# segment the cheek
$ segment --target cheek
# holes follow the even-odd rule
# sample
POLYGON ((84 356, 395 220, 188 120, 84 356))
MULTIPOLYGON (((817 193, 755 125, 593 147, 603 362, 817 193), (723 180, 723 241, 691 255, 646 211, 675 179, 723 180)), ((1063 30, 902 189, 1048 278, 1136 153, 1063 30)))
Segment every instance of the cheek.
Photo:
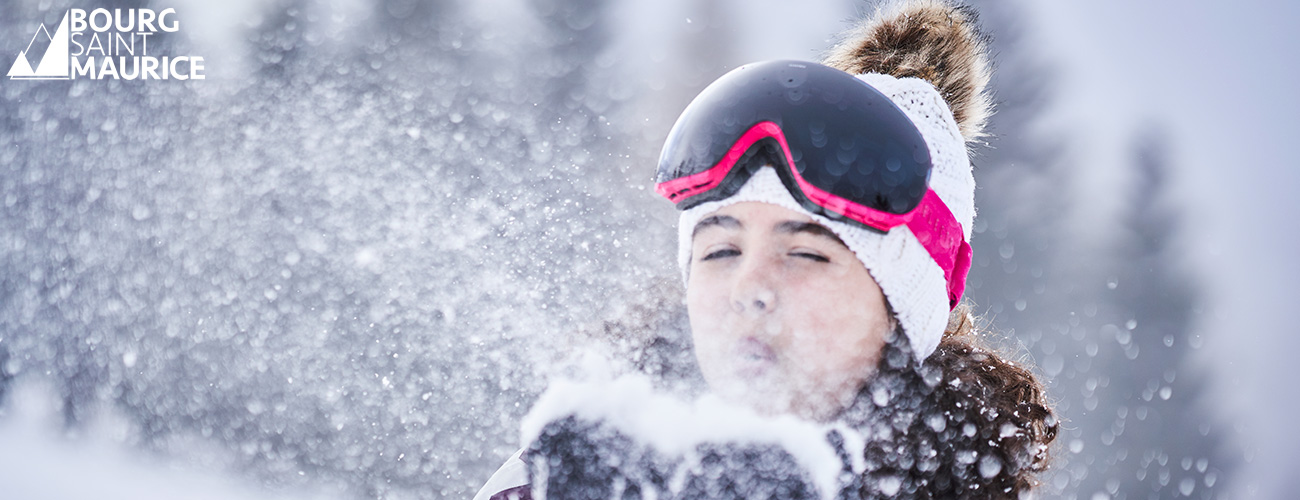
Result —
POLYGON ((888 322, 887 313, 883 304, 883 297, 843 283, 820 281, 793 288, 783 298, 788 306, 784 312, 797 329, 814 332, 824 332, 841 341, 863 335, 859 332, 876 330, 888 322))
POLYGON ((835 385, 834 380, 848 379, 852 380, 867 376, 874 370, 890 323, 881 295, 873 289, 874 282, 862 283, 855 281, 852 286, 844 286, 844 281, 828 287, 812 285, 801 289, 797 300, 804 306, 788 311, 794 315, 795 331, 805 332, 792 338, 788 346, 794 359, 816 379, 835 385))
POLYGON ((866 381, 875 373, 883 346, 883 336, 862 324, 852 325, 842 324, 840 329, 825 329, 816 332, 815 341, 796 343, 790 357, 792 373, 801 374, 792 378, 793 385, 805 398, 804 406, 819 413, 829 411, 833 412, 849 405, 866 381))
POLYGON ((733 271, 722 265, 698 265, 692 262, 686 289, 686 305, 693 325, 696 320, 708 324, 717 325, 733 312, 731 306, 732 288, 737 278, 733 271))
POLYGON ((722 288, 718 282, 705 274, 693 269, 686 289, 686 303, 688 315, 693 329, 697 326, 705 327, 716 323, 725 311, 723 309, 726 305, 726 297, 721 294, 722 288))
POLYGON ((726 314, 727 298, 720 293, 721 289, 717 282, 702 274, 698 274, 693 270, 688 283, 686 301, 688 317, 695 353, 702 369, 708 373, 721 358, 721 352, 726 344, 725 331, 722 327, 726 314))
POLYGON ((843 376, 853 377, 873 370, 884 343, 883 329, 880 325, 861 318, 844 317, 823 318, 819 321, 809 321, 809 329, 800 328, 804 333, 793 337, 789 346, 791 359, 802 365, 805 371, 820 375, 816 378, 843 376))

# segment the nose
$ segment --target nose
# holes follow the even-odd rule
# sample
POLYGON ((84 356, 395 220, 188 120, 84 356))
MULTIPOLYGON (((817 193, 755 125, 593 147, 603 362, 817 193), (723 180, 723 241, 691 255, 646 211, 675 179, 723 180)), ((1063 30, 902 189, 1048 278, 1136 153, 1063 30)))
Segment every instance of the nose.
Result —
POLYGON ((751 258, 742 264, 735 277, 731 293, 731 306, 737 313, 760 314, 770 312, 777 307, 776 274, 777 270, 770 259, 760 258, 751 258))

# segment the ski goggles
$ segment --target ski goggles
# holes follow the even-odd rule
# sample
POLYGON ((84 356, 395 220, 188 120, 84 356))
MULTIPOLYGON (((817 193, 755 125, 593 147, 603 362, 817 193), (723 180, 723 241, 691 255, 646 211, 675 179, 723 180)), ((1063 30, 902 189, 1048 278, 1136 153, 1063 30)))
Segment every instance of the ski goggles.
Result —
POLYGON ((671 129, 660 156, 655 189, 682 211, 705 202, 730 198, 760 168, 771 165, 794 198, 810 212, 884 233, 905 224, 945 273, 950 304, 954 308, 964 289, 972 255, 961 226, 939 196, 928 185, 932 164, 927 143, 906 114, 886 96, 864 82, 840 70, 810 62, 768 61, 739 67, 710 84, 688 106, 671 129))

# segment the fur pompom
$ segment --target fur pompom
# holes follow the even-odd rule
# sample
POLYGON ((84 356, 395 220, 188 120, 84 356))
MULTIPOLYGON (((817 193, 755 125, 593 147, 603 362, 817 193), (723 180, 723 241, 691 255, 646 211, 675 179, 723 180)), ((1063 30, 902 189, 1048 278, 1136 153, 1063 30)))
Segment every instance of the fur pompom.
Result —
POLYGON ((988 37, 979 30, 976 11, 968 7, 955 5, 944 0, 906 0, 881 9, 844 35, 842 41, 831 50, 823 63, 855 75, 870 72, 886 74, 899 78, 916 77, 929 81, 941 94, 950 108, 965 140, 970 144, 984 136, 984 126, 992 110, 992 101, 986 91, 991 73, 987 51, 988 37))

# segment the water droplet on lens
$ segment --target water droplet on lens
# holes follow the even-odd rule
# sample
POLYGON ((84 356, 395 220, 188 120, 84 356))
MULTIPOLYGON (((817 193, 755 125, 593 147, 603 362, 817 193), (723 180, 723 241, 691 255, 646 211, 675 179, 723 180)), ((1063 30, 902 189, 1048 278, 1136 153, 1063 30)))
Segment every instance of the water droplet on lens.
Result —
POLYGON ((890 398, 889 391, 883 387, 876 387, 872 393, 872 399, 875 404, 882 407, 888 405, 890 398))
POLYGON ((996 457, 992 455, 986 455, 980 459, 979 466, 979 472, 982 477, 987 478, 993 478, 1002 470, 1002 462, 996 457))
POLYGON ((890 497, 896 495, 901 488, 902 480, 896 476, 890 475, 879 478, 878 485, 880 490, 885 496, 890 497))

